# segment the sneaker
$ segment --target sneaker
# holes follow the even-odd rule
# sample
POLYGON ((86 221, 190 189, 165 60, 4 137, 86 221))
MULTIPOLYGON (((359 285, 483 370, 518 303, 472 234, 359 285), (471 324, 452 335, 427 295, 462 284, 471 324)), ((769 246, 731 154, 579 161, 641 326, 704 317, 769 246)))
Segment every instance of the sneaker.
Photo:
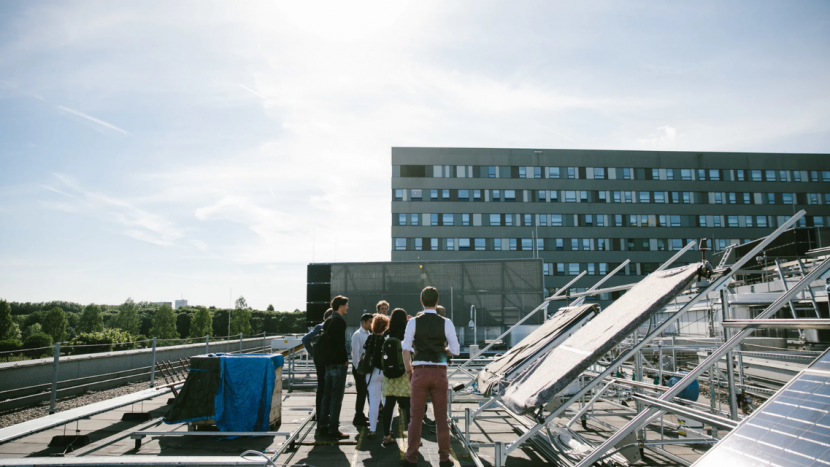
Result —
POLYGON ((328 437, 340 440, 347 439, 351 436, 346 434, 339 431, 335 432, 337 433, 328 433, 328 437))

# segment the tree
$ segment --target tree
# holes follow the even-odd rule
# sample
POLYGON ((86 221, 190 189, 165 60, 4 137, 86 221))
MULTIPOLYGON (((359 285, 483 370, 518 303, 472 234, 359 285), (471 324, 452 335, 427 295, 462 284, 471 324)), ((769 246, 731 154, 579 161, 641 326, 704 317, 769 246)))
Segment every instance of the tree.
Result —
POLYGON ((119 311, 116 320, 116 327, 133 335, 139 335, 141 323, 138 312, 138 308, 135 303, 130 297, 123 304, 119 306, 119 311))
POLYGON ((103 318, 101 310, 99 306, 94 304, 90 304, 85 307, 80 319, 78 330, 82 333, 87 333, 100 332, 104 330, 103 318))
POLYGON ((68 322, 66 315, 62 308, 58 307, 54 307, 47 312, 42 325, 43 332, 51 336, 54 342, 60 342, 64 340, 66 333, 68 322))
POLYGON ((240 296, 235 302, 235 308, 236 310, 243 309, 250 309, 244 297, 245 296, 240 296))
POLYGON ((26 338, 24 342, 24 348, 29 349, 49 347, 53 346, 53 342, 52 337, 47 334, 41 332, 39 333, 35 333, 26 338))
POLYGON ((251 322, 251 313, 249 309, 235 309, 231 316, 231 326, 230 333, 231 335, 238 334, 250 335, 252 330, 250 320, 251 322))
POLYGON ((0 340, 9 339, 15 339, 18 337, 12 334, 15 330, 15 324, 11 314, 11 308, 6 300, 0 300, 0 340))
POLYGON ((212 322, 212 318, 208 310, 204 308, 199 308, 196 313, 194 318, 191 320, 190 329, 190 337, 199 337, 213 334, 212 322))
POLYGON ((274 306, 271 304, 269 304, 267 308, 267 311, 275 311, 274 306))
POLYGON ((176 325, 176 317, 170 305, 164 304, 157 310, 152 322, 152 327, 150 331, 151 336, 161 339, 175 339, 179 337, 176 325))
POLYGON ((115 350, 126 350, 133 349, 137 347, 131 335, 124 331, 116 329, 107 329, 100 332, 82 333, 71 340, 68 344, 78 346, 72 349, 72 354, 79 354, 103 352, 109 352, 115 350))

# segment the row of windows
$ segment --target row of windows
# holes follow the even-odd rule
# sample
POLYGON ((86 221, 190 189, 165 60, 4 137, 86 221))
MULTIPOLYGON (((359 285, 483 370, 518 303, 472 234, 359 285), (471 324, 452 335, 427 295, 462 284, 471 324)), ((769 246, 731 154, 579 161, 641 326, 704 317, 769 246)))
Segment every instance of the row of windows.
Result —
POLYGON ((613 191, 559 190, 523 190, 437 189, 428 190, 416 189, 394 189, 393 196, 395 201, 424 201, 424 195, 426 190, 430 201, 472 202, 547 202, 586 203, 630 203, 683 204, 798 204, 807 205, 830 204, 830 193, 762 193, 740 192, 689 192, 613 191))
MULTIPOLYGON (((523 214, 501 213, 486 214, 426 213, 400 213, 392 216, 397 226, 494 226, 563 227, 741 227, 775 227, 787 220, 788 216, 689 215, 660 215, 638 214, 625 215, 621 214, 612 215, 586 214, 523 214)), ((798 227, 823 227, 830 224, 830 219, 823 216, 805 216, 799 219, 798 227)))
POLYGON ((494 178, 605 179, 638 180, 756 181, 781 182, 807 182, 830 181, 830 171, 821 171, 741 169, 675 169, 641 168, 579 167, 504 166, 440 165, 427 166, 420 165, 402 165, 393 167, 393 176, 421 178, 494 178))
MULTIPOLYGON (((543 263, 543 274, 546 276, 562 276, 567 275, 574 276, 579 275, 582 271, 586 271, 587 275, 597 275, 604 276, 619 266, 619 263, 543 263)), ((629 263, 618 271, 615 275, 647 275, 653 272, 660 267, 660 263, 629 263)), ((573 294, 579 291, 571 290, 573 294)), ((682 265, 678 262, 676 266, 682 265)))
MULTIPOLYGON (((669 239, 663 238, 653 239, 641 238, 537 238, 534 246, 533 238, 415 238, 399 237, 394 239, 394 248, 398 251, 532 251, 679 251, 693 239, 677 238, 669 239)), ((716 239, 713 243, 717 252, 722 250, 731 243, 737 243, 737 240, 721 239, 716 239)))

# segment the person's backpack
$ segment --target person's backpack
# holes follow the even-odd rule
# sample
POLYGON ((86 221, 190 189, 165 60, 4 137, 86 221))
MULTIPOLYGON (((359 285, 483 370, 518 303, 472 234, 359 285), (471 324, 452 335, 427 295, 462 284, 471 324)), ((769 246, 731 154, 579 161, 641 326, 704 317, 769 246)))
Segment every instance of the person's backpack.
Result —
POLYGON ((313 358, 315 365, 327 365, 331 354, 331 347, 330 336, 327 330, 330 318, 326 320, 322 329, 312 340, 313 354, 314 354, 313 358))
POLYGON ((401 343, 399 339, 387 335, 383 343, 382 356, 383 360, 382 371, 385 378, 399 378, 405 374, 405 368, 403 359, 401 343))
POLYGON ((360 358, 357 368, 357 372, 364 375, 371 373, 373 369, 379 366, 378 361, 376 363, 378 351, 382 343, 382 337, 374 334, 372 334, 367 339, 363 347, 364 351, 360 358))

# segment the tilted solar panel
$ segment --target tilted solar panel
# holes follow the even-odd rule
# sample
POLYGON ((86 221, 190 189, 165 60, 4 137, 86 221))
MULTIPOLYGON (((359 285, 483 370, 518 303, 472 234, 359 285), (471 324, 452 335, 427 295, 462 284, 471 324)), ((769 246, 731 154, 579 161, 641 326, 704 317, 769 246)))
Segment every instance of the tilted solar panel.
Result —
POLYGON ((696 462, 693 466, 710 467, 727 465, 731 467, 746 466, 830 466, 830 349, 817 359, 811 366, 804 370, 748 417, 737 427, 696 462))

